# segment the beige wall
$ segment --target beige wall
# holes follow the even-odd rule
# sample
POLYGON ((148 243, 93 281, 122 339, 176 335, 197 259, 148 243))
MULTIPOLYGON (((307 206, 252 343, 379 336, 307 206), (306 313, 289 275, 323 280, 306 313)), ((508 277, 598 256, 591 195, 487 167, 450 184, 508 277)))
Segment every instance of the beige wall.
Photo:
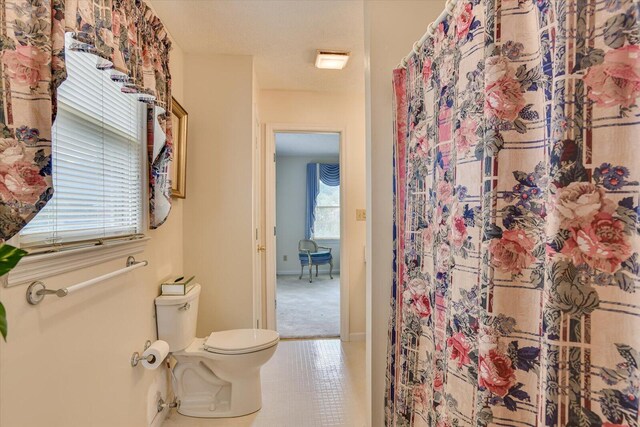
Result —
MULTIPOLYGON (((357 208, 365 208, 365 137, 364 96, 363 88, 354 88, 354 93, 347 94, 289 91, 270 91, 264 90, 260 92, 260 111, 262 123, 331 126, 343 127, 346 131, 346 149, 343 153, 345 160, 344 172, 346 180, 346 235, 343 240, 349 259, 348 263, 350 314, 350 334, 362 334, 365 330, 365 267, 364 258, 365 236, 365 222, 356 221, 355 212, 357 208)), ((341 266, 343 272, 346 266, 341 266)))
POLYGON ((392 200, 393 196, 392 181, 393 125, 392 96, 392 70, 411 49, 414 42, 422 36, 431 22, 440 14, 444 7, 444 0, 424 0, 418 1, 384 0, 365 2, 365 45, 368 67, 367 74, 367 192, 369 198, 368 245, 370 249, 367 276, 368 298, 367 329, 370 334, 367 338, 367 361, 371 383, 367 385, 371 392, 371 426, 384 426, 384 399, 388 320, 392 275, 392 200))
MULTIPOLYGON (((147 427, 147 393, 166 372, 163 368, 153 371, 130 367, 129 360, 133 352, 142 350, 145 340, 157 339, 154 304, 160 282, 170 276, 182 273, 183 257, 182 223, 183 219, 183 202, 175 198, 171 214, 165 225, 146 234, 151 238, 144 253, 136 254, 136 260, 149 260, 149 266, 105 282, 62 299, 50 296, 38 306, 31 306, 25 301, 26 284, 8 288, 0 287, 0 298, 8 312, 9 332, 8 343, 0 342, 0 427, 61 427, 80 426, 103 427, 147 427)), ((68 286, 123 267, 126 257, 100 265, 45 279, 47 287, 56 288, 68 286)), ((174 95, 179 101, 183 101, 183 54, 175 44, 171 56, 174 95)))
POLYGON ((187 197, 184 204, 184 235, 185 275, 194 274, 203 288, 200 300, 197 334, 204 337, 214 330, 253 327, 253 259, 252 206, 253 62, 250 56, 186 54, 185 59, 185 91, 184 104, 189 114, 189 147, 187 173, 187 197))

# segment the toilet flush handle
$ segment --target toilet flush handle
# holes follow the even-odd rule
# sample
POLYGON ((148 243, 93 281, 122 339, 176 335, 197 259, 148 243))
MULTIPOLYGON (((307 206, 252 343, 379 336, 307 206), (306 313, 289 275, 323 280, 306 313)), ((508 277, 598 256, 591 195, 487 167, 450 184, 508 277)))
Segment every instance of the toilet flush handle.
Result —
POLYGON ((185 311, 190 309, 191 306, 189 302, 188 302, 183 305, 179 307, 179 310, 185 310, 185 311))

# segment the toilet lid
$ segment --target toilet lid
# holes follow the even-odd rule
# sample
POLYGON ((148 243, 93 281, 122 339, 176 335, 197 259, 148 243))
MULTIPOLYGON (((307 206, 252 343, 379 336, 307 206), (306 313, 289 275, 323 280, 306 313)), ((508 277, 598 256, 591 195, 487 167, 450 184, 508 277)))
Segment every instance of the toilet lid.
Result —
POLYGON ((205 350, 215 353, 226 354, 240 354, 253 352, 268 348, 276 344, 279 339, 279 335, 276 331, 259 329, 236 329, 211 333, 204 344, 205 350))

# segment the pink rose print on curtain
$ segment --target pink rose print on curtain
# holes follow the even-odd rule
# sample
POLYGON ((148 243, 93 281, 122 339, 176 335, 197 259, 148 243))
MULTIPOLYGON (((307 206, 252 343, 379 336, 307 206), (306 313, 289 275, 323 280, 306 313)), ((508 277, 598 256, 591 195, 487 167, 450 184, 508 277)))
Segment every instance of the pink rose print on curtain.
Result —
POLYGON ((438 371, 435 375, 434 381, 433 382, 433 386, 434 390, 439 391, 443 389, 444 382, 442 373, 438 371))
POLYGON ((429 248, 432 246, 434 237, 433 235, 433 231, 432 227, 426 227, 421 231, 423 245, 425 248, 429 248))
POLYGON ((466 38, 469 32, 472 23, 474 18, 472 11, 474 6, 470 3, 463 3, 462 7, 460 8, 460 12, 456 19, 456 31, 458 39, 462 39, 466 38))
POLYGON ((18 140, 12 139, 5 139, 0 141, 0 165, 5 166, 11 166, 17 162, 26 160, 26 152, 25 148, 18 140))
POLYGON ((501 397, 505 397, 509 392, 510 388, 515 384, 516 380, 515 372, 512 366, 512 362, 510 358, 494 349, 490 349, 487 355, 480 355, 478 367, 479 371, 478 379, 478 383, 481 387, 485 387, 493 393, 501 397))
POLYGON ((520 83, 514 79, 506 76, 490 83, 486 87, 485 110, 490 117, 494 117, 502 120, 513 121, 517 119, 520 111, 525 107, 525 101, 521 89, 520 83))
POLYGON ((561 253, 571 256, 575 265, 586 264, 595 269, 612 274, 619 268, 621 263, 631 255, 632 249, 625 232, 624 223, 613 217, 610 213, 599 212, 591 222, 587 222, 579 227, 571 229, 570 237, 562 248, 561 253))
POLYGON ((477 143, 479 139, 477 134, 478 124, 474 119, 467 117, 460 122, 460 127, 456 130, 455 135, 456 146, 459 155, 466 156, 477 143))
POLYGON ((471 361, 469 357, 470 345, 466 342, 466 338, 461 332, 457 332, 447 339, 447 345, 452 349, 450 358, 453 360, 457 360, 458 369, 465 365, 468 365, 471 361))
POLYGON ((551 206, 558 214, 558 218, 560 221, 560 227, 565 228, 574 227, 589 221, 597 214, 604 211, 612 212, 616 209, 611 201, 606 199, 605 190, 593 184, 586 182, 573 182, 566 187, 559 189, 554 198, 554 202, 551 206))
POLYGON ((453 246, 458 249, 462 247, 468 236, 465 220, 462 216, 455 216, 452 221, 452 235, 451 237, 453 246))
POLYGON ((629 107, 635 104, 640 94, 640 45, 629 45, 606 52, 603 63, 590 67, 584 77, 584 81, 589 87, 588 96, 600 107, 607 107, 616 106, 629 107))
POLYGON ((443 181, 439 181, 437 187, 436 191, 436 195, 441 204, 445 205, 450 203, 452 199, 453 193, 453 189, 450 183, 443 181))
POLYGON ((9 166, 3 165, 0 166, 0 195, 5 199, 15 199, 23 203, 32 204, 38 201, 41 193, 48 187, 48 183, 40 173, 40 169, 29 162, 20 161, 14 163, 9 166))
POLYGON ((499 270, 506 273, 516 274, 520 274, 522 270, 532 265, 537 259, 531 254, 535 246, 535 241, 530 237, 522 229, 504 230, 501 239, 492 239, 489 245, 489 250, 492 256, 493 265, 499 270))
POLYGON ((522 91, 521 83, 515 78, 516 72, 505 57, 499 56, 494 56, 487 59, 485 63, 485 113, 490 117, 494 117, 501 120, 513 121, 517 119, 520 112, 526 105, 522 91))
POLYGON ((422 319, 428 318, 431 314, 431 305, 427 291, 425 282, 420 279, 414 279, 409 282, 409 287, 404 293, 405 303, 422 319))
POLYGON ((2 60, 12 81, 28 86, 32 89, 36 88, 40 80, 45 78, 45 74, 47 71, 45 67, 49 62, 49 56, 37 47, 28 45, 18 45, 15 50, 5 50, 2 54, 2 60))
POLYGON ((485 60, 485 87, 502 79, 515 79, 516 73, 514 68, 506 58, 502 56, 491 56, 485 60))

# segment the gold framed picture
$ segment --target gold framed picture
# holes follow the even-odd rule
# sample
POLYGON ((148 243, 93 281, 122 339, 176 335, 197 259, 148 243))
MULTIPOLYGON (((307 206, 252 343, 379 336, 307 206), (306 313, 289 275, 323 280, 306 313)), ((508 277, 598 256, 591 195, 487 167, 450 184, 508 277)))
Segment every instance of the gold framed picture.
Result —
POLYGON ((171 166, 170 171, 172 186, 172 197, 179 198, 186 198, 186 167, 187 145, 188 112, 177 102, 175 98, 172 98, 172 127, 174 139, 173 142, 173 162, 171 166))

